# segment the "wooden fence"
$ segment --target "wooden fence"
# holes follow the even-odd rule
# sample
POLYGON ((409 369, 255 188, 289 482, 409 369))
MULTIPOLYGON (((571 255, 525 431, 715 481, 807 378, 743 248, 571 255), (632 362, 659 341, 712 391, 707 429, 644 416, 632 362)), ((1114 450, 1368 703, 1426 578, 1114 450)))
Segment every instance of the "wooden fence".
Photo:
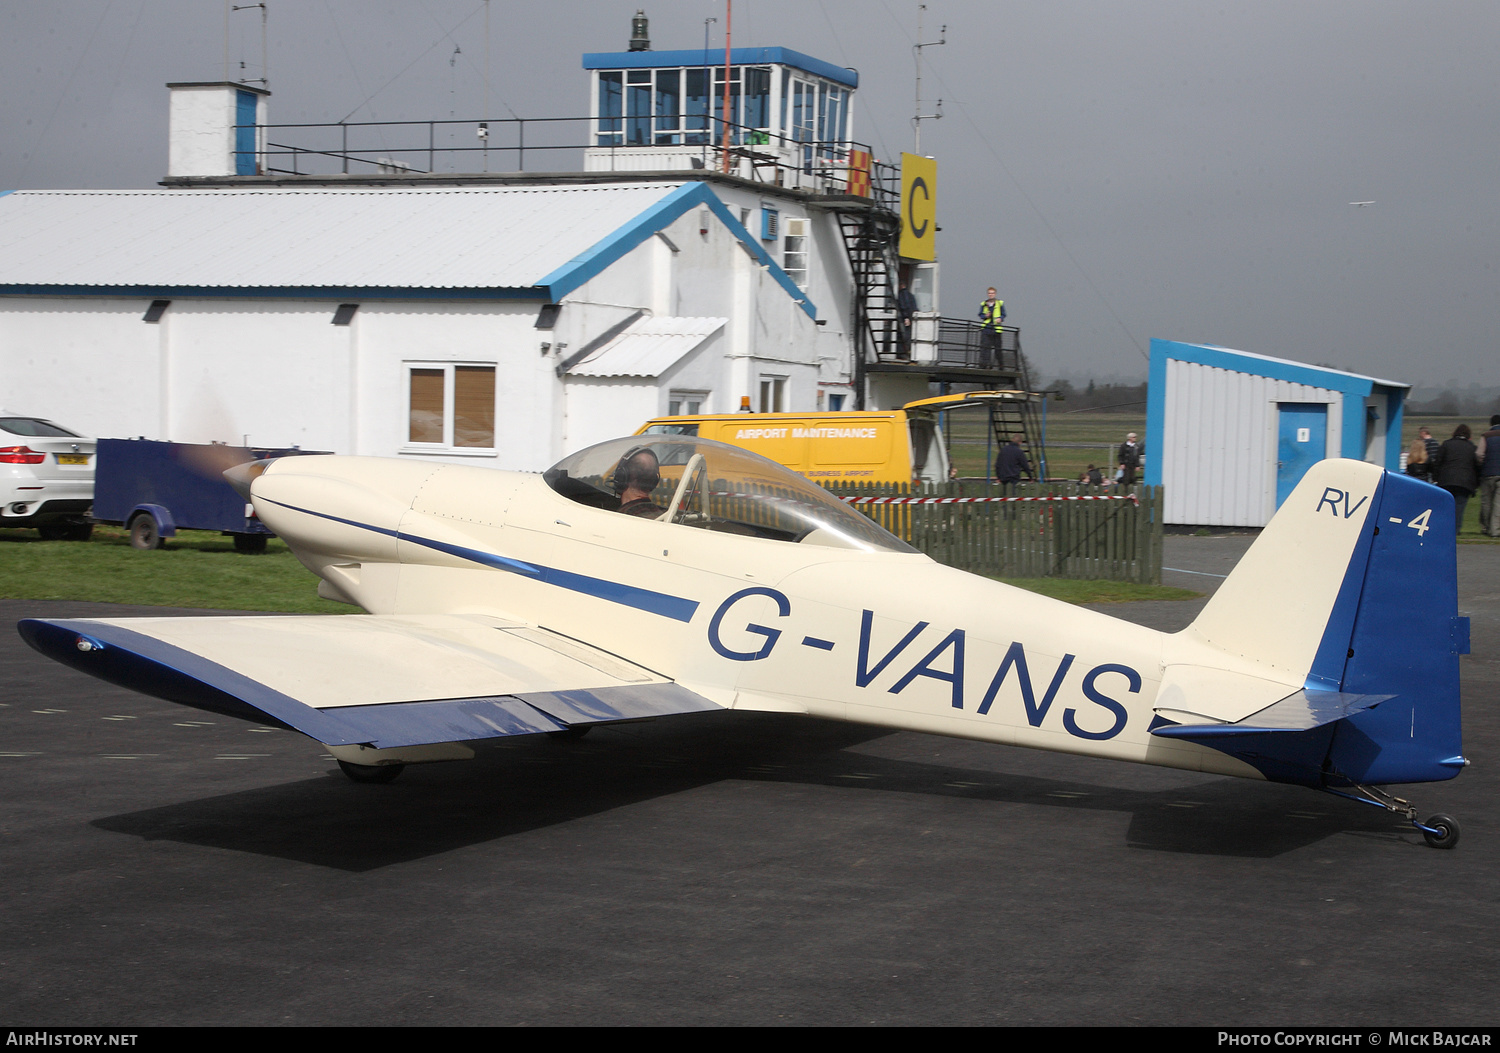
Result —
POLYGON ((915 490, 904 484, 837 483, 825 487, 837 497, 857 499, 853 506, 939 562, 975 573, 999 577, 1055 577, 1116 580, 1160 584, 1163 535, 1161 488, 1139 485, 1120 492, 1066 483, 1021 483, 1010 496, 1031 500, 965 503, 866 503, 859 498, 944 498, 1001 496, 993 486, 986 495, 984 484, 959 482, 915 490))

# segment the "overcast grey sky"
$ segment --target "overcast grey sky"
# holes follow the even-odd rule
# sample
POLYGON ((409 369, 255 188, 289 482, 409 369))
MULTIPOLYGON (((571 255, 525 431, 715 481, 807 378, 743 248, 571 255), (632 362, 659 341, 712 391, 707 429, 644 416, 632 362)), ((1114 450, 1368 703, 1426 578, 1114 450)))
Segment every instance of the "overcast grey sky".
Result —
MULTIPOLYGON (((1143 377, 1150 337, 1206 342, 1356 370, 1421 386, 1498 385, 1500 81, 1496 76, 1500 2, 1260 1, 1241 3, 930 0, 926 40, 947 23, 947 45, 926 49, 925 99, 943 98, 943 120, 924 123, 922 150, 938 158, 943 313, 970 316, 988 283, 999 286, 1032 360, 1045 376, 1143 377)), ((224 79, 225 7, 221 0, 0 0, 0 188, 151 187, 166 172, 166 82, 224 79)), ((272 122, 484 117, 486 44, 484 0, 268 0, 272 122)), ((656 49, 701 47, 708 16, 712 45, 723 48, 724 0, 562 0, 526 4, 492 0, 489 12, 490 116, 566 116, 587 113, 581 52, 624 50, 634 9, 645 7, 656 49)), ((917 4, 906 0, 737 0, 734 44, 787 46, 860 71, 855 135, 887 160, 910 148, 917 4)), ((230 63, 261 64, 259 11, 231 15, 230 63)))

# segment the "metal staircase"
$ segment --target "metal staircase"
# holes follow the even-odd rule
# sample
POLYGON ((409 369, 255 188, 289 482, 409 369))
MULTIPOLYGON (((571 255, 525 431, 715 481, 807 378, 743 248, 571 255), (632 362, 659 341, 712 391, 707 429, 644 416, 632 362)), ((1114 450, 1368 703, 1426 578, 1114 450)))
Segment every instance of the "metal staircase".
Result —
POLYGON ((879 207, 837 212, 837 218, 850 263, 853 280, 856 390, 863 391, 863 367, 870 362, 910 360, 910 349, 900 319, 898 300, 898 269, 897 244, 901 223, 895 213, 879 207))
POLYGON ((990 422, 996 451, 1008 441, 1012 435, 1022 435, 1022 447, 1027 451, 1038 480, 1044 479, 1046 456, 1042 438, 1038 405, 1029 392, 1029 380, 1023 363, 1021 367, 1022 389, 1012 398, 1005 397, 1008 393, 997 393, 987 400, 990 406, 990 422))

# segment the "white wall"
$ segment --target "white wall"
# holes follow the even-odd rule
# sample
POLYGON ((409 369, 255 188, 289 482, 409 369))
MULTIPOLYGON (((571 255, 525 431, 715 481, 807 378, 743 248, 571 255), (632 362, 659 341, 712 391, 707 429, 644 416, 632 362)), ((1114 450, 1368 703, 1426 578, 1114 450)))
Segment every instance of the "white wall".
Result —
MULTIPOLYGON (((237 97, 238 87, 230 84, 207 84, 170 88, 168 174, 172 177, 207 177, 233 175, 236 171, 237 97)), ((256 93, 257 102, 257 123, 263 125, 268 122, 266 96, 256 93)), ((257 151, 265 149, 264 129, 257 129, 256 145, 257 151)))
POLYGON ((1172 359, 1168 361, 1162 450, 1146 449, 1147 458, 1160 457, 1165 495, 1164 519, 1166 523, 1263 527, 1275 510, 1278 410, 1279 402, 1322 403, 1327 404, 1327 457, 1339 457, 1343 395, 1336 391, 1172 359))
POLYGON ((157 437, 192 443, 220 442, 264 446, 294 446, 343 452, 349 449, 350 423, 347 393, 350 347, 349 329, 331 325, 335 303, 232 300, 175 300, 160 321, 163 332, 163 422, 157 437))
POLYGON ((110 437, 157 436, 160 424, 159 361, 163 334, 159 326, 140 321, 150 300, 119 298, 38 298, 0 297, 0 406, 14 412, 45 417, 86 435, 110 437))
POLYGON ((352 452, 378 456, 399 456, 483 464, 505 469, 542 470, 558 459, 552 424, 559 398, 552 354, 542 355, 541 344, 552 340, 552 334, 534 327, 540 304, 522 301, 486 303, 434 301, 364 302, 349 329, 357 350, 354 381, 344 386, 353 393, 354 419, 359 421, 352 452), (407 441, 406 391, 408 366, 421 363, 495 365, 497 405, 494 453, 463 451, 441 452, 411 447, 407 441))
POLYGON ((624 377, 614 378, 570 377, 567 382, 567 437, 564 455, 597 443, 633 433, 647 420, 657 415, 659 403, 655 378, 624 377), (620 421, 634 421, 627 426, 619 426, 620 421))
MULTIPOLYGON (((149 298, 0 297, 0 401, 9 409, 55 417, 67 426, 105 436, 126 436, 287 446, 369 455, 475 460, 503 468, 540 470, 588 442, 633 432, 645 420, 663 413, 672 388, 709 392, 710 411, 734 412, 743 394, 756 398, 761 375, 786 376, 786 409, 799 412, 817 409, 819 386, 849 378, 848 346, 838 321, 848 309, 847 262, 831 216, 817 213, 808 288, 828 326, 818 327, 715 215, 702 235, 697 207, 665 229, 677 252, 654 236, 565 298, 555 330, 536 330, 537 301, 362 301, 349 326, 331 325, 337 302, 229 297, 174 300, 158 324, 142 322, 149 298), (498 373, 495 452, 414 450, 406 441, 407 365, 413 362, 494 364, 498 373), (658 379, 564 384, 555 373, 560 362, 639 308, 660 315, 728 318, 725 329, 658 379)), ((761 201, 777 202, 783 216, 801 214, 783 201, 746 190, 729 202, 732 214, 751 207, 750 230, 759 235, 761 201)), ((781 240, 760 243, 779 263, 781 240)))
MULTIPOLYGON (((714 215, 703 234, 699 210, 694 208, 665 229, 675 252, 659 238, 651 238, 564 299, 558 330, 569 344, 564 358, 636 309, 657 310, 668 305, 674 317, 727 317, 726 327, 692 355, 672 367, 652 386, 652 408, 643 416, 633 417, 639 404, 633 397, 614 403, 596 392, 610 385, 580 383, 583 378, 569 378, 563 454, 604 439, 634 432, 646 419, 663 414, 672 388, 710 392, 707 412, 733 412, 743 394, 756 398, 762 374, 787 377, 787 409, 801 411, 816 409, 820 350, 827 346, 821 330, 777 281, 745 251, 739 239, 714 215)), ((750 221, 758 231, 760 196, 744 198, 758 209, 750 221)), ((617 382, 633 391, 638 381, 622 378, 617 382)), ((730 212, 737 218, 740 205, 730 202, 730 212)))

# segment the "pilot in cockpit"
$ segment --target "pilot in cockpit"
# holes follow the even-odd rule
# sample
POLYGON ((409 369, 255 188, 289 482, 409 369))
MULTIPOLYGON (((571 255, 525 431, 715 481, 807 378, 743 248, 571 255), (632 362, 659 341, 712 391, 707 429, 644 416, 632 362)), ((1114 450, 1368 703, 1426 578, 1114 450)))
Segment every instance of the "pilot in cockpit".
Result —
POLYGON ((652 449, 646 446, 638 446, 626 451, 617 464, 613 476, 612 486, 621 501, 618 511, 624 514, 644 518, 659 518, 663 510, 650 500, 650 495, 660 483, 661 477, 659 461, 652 449))

